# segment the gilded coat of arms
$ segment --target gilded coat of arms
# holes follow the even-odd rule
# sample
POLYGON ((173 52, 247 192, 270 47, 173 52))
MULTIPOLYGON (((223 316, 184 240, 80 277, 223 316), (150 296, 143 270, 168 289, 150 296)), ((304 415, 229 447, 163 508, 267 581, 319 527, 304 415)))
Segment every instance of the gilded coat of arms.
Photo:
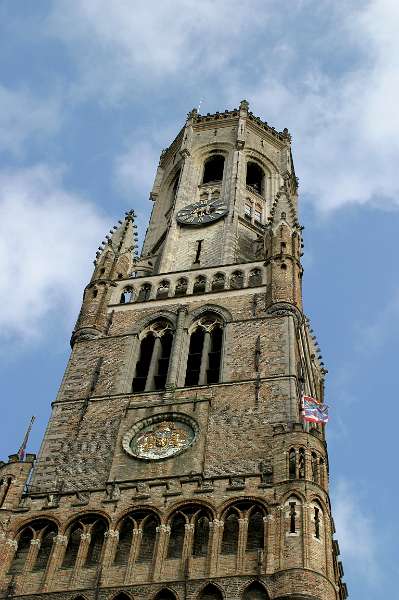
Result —
POLYGON ((183 423, 178 423, 171 421, 162 421, 151 426, 138 433, 133 439, 131 443, 131 448, 138 457, 151 459, 162 458, 174 455, 190 445, 194 435, 193 431, 183 423))

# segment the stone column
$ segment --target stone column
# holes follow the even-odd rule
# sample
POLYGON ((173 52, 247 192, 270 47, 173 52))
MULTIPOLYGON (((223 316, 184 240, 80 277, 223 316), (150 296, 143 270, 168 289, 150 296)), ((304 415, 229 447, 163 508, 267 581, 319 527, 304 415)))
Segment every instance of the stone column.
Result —
POLYGON ((220 542, 223 534, 224 522, 215 518, 210 524, 210 532, 209 555, 208 568, 209 576, 213 577, 218 573, 218 569, 220 542))
POLYGON ((171 353, 167 378, 166 385, 166 389, 177 386, 177 381, 182 354, 184 333, 184 325, 187 313, 187 306, 181 306, 178 310, 175 334, 174 337, 171 353))
POLYGON ((53 547, 50 556, 46 572, 43 583, 43 591, 46 592, 50 590, 52 586, 55 575, 57 571, 61 566, 67 544, 68 540, 67 536, 59 534, 53 538, 53 547))
POLYGON ((109 568, 114 558, 116 549, 118 544, 119 536, 119 530, 110 529, 104 533, 105 540, 105 544, 102 561, 103 569, 109 568))
POLYGON ((238 571, 242 571, 244 566, 246 546, 248 525, 248 518, 238 518, 239 526, 239 532, 237 554, 237 558, 236 567, 238 571))
POLYGON ((91 534, 87 532, 81 534, 80 544, 73 571, 71 579, 71 583, 75 583, 78 578, 79 573, 85 562, 87 555, 91 539, 91 534))
POLYGON ((204 339, 201 358, 201 363, 199 379, 198 385, 202 385, 206 384, 206 377, 207 373, 206 373, 208 366, 208 355, 210 351, 211 345, 211 336, 209 331, 205 331, 204 339))
POLYGON ((158 581, 162 577, 163 563, 166 555, 169 539, 171 529, 169 525, 164 525, 162 524, 156 528, 157 536, 155 555, 154 559, 153 580, 158 581))
POLYGON ((33 538, 30 543, 30 548, 28 552, 27 556, 22 572, 23 576, 32 571, 34 565, 41 545, 41 540, 37 538, 33 538))
POLYGON ((160 337, 156 337, 155 340, 151 360, 149 368, 145 387, 145 391, 149 391, 154 390, 155 386, 155 376, 157 372, 158 365, 158 361, 161 351, 161 342, 160 337))
POLYGON ((3 561, 3 574, 6 575, 10 568, 14 558, 16 552, 18 548, 18 541, 7 537, 3 543, 5 547, 4 556, 2 552, 1 556, 4 557, 3 561))
POLYGON ((125 583, 132 583, 134 576, 134 569, 137 556, 139 550, 142 537, 142 528, 133 529, 132 536, 132 542, 129 554, 127 566, 125 576, 125 583))

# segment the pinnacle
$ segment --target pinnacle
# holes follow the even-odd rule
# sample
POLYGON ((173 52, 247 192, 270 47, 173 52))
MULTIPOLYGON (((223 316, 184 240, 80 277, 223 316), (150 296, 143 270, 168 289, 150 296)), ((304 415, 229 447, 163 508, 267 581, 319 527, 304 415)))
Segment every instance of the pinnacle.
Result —
POLYGON ((103 253, 105 248, 109 247, 113 250, 115 257, 125 253, 132 252, 136 259, 138 255, 138 249, 137 240, 138 236, 137 231, 137 226, 135 222, 136 215, 135 210, 131 209, 126 211, 123 219, 118 221, 109 231, 105 238, 101 243, 96 253, 96 258, 93 264, 97 264, 99 259, 103 253))

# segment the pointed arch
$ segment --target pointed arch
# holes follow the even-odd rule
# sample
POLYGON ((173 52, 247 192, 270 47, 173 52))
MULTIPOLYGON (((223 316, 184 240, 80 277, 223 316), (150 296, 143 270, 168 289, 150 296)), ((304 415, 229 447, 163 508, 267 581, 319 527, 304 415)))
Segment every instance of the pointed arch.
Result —
POLYGON ((112 600, 132 600, 132 597, 128 594, 125 592, 118 592, 114 597, 113 595, 112 600))
POLYGON ((185 535, 185 526, 187 521, 184 515, 179 511, 172 517, 169 541, 167 553, 167 558, 172 559, 177 558, 181 558, 183 550, 185 535))
POLYGON ((223 600, 223 595, 219 587, 212 583, 208 583, 201 591, 198 596, 198 600, 223 600))
POLYGON ((249 512, 248 519, 246 549, 248 551, 255 551, 264 548, 264 513, 260 507, 256 506, 249 512))
POLYGON ((18 546, 13 559, 9 572, 11 574, 18 574, 22 572, 25 565, 26 561, 30 548, 31 542, 34 536, 34 532, 32 528, 28 527, 21 532, 18 541, 18 546))
POLYGON ((269 596, 265 587, 258 581, 254 581, 245 588, 242 596, 243 600, 269 600, 269 596))
POLYGON ((239 518, 237 512, 231 510, 227 515, 224 520, 223 534, 222 538, 221 549, 221 554, 236 554, 238 550, 239 526, 239 518))
POLYGON ((177 600, 176 596, 177 595, 168 588, 162 588, 156 595, 153 600, 177 600))
POLYGON ((142 563, 147 563, 152 561, 154 554, 156 538, 156 531, 159 524, 159 520, 157 518, 154 514, 148 514, 141 522, 140 527, 142 530, 141 540, 139 550, 137 557, 137 562, 142 563))
POLYGON ((127 564, 132 544, 133 538, 134 522, 128 517, 123 520, 123 521, 120 527, 119 532, 119 536, 118 543, 114 558, 114 563, 119 565, 123 565, 127 564))
POLYGON ((41 533, 41 541, 40 546, 35 562, 33 566, 33 571, 44 571, 47 567, 53 547, 54 540, 57 534, 57 527, 51 522, 41 533))

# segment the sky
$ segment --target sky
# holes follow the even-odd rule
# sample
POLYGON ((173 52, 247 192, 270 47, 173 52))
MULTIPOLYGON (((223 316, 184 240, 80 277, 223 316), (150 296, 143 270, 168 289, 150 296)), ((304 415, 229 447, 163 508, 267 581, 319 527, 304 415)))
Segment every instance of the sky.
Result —
POLYGON ((287 126, 293 137, 294 162, 299 181, 301 221, 305 227, 304 302, 328 369, 326 396, 331 412, 328 435, 333 513, 351 600, 397 598, 399 524, 395 514, 398 489, 396 456, 397 374, 399 323, 398 238, 399 216, 399 178, 396 173, 399 155, 399 3, 394 0, 161 0, 53 0, 24 1, 0 0, 0 292, 3 300, 0 315, 0 379, 2 383, 2 419, 0 425, 0 459, 17 450, 31 415, 37 415, 28 450, 37 451, 69 354, 69 340, 98 244, 127 209, 136 209, 141 240, 151 207, 148 197, 161 149, 168 146, 185 120, 186 114, 201 101, 201 114, 235 108, 244 97, 255 114, 280 130, 287 126))

